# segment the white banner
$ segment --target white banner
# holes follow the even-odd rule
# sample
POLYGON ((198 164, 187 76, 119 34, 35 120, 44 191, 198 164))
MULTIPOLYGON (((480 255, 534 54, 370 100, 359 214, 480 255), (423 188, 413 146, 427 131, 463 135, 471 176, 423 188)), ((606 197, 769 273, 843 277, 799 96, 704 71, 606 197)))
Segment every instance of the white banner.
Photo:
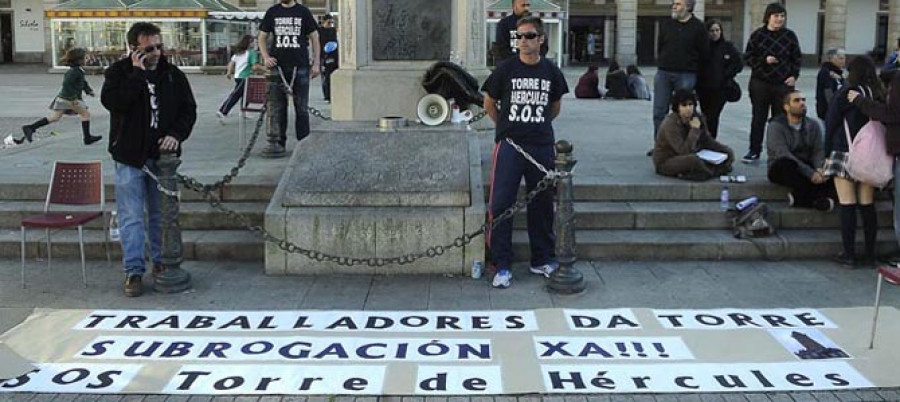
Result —
POLYGON ((867 348, 871 309, 716 309, 712 310, 588 309, 477 312, 355 311, 281 311, 273 312, 61 310, 37 310, 22 323, 0 337, 6 359, 0 360, 0 371, 8 378, 0 378, 0 393, 27 392, 108 394, 321 395, 487 395, 537 393, 671 393, 808 391, 900 386, 900 377, 893 373, 900 351, 889 344, 900 330, 900 312, 883 307, 875 351, 867 348))
POLYGON ((745 364, 677 364, 655 365, 541 365, 546 392, 605 393, 638 393, 655 392, 674 393, 697 392, 757 392, 829 390, 873 387, 870 382, 849 365, 842 363, 763 363, 745 364))
POLYGON ((811 328, 838 328, 835 324, 819 311, 814 309, 717 309, 713 310, 653 310, 654 314, 659 322, 664 328, 673 329, 695 329, 718 330, 745 329, 811 328))
POLYGON ((538 329, 534 313, 530 311, 452 312, 401 312, 324 311, 302 312, 291 311, 271 312, 184 312, 96 310, 73 327, 78 330, 143 331, 173 331, 236 332, 258 331, 275 332, 323 331, 332 332, 356 332, 373 331, 396 332, 464 332, 483 331, 487 332, 524 331, 534 331, 538 329))

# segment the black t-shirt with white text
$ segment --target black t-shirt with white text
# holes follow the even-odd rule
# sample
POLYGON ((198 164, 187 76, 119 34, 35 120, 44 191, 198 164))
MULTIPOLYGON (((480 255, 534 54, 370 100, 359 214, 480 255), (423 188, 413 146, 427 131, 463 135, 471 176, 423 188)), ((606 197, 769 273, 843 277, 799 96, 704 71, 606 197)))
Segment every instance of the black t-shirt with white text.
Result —
POLYGON ((500 141, 507 137, 518 143, 532 145, 550 145, 555 142, 550 104, 559 101, 564 94, 570 91, 561 70, 550 61, 543 57, 536 65, 528 65, 522 62, 519 57, 509 59, 496 68, 481 87, 489 96, 499 102, 499 106, 496 128, 495 141, 500 141))
POLYGON ((270 49, 271 56, 276 58, 279 66, 283 68, 290 68, 299 66, 306 67, 310 66, 308 47, 308 35, 318 29, 317 23, 308 8, 300 4, 289 7, 284 7, 278 3, 267 10, 258 30, 275 35, 273 45, 270 49))

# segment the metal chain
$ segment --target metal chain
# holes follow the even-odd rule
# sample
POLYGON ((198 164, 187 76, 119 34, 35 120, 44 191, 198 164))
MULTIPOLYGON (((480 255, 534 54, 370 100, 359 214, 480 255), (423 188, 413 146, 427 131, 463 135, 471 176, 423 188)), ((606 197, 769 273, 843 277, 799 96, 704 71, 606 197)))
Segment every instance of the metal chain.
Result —
POLYGON ((307 106, 307 112, 312 115, 326 121, 328 121, 332 120, 332 118, 328 116, 323 115, 322 112, 312 107, 307 106))
MULTIPOLYGON (((180 174, 176 174, 176 178, 187 187, 196 191, 205 192, 210 192, 220 190, 224 185, 228 184, 237 176, 248 160, 257 140, 258 140, 267 110, 267 105, 263 105, 256 123, 255 129, 249 141, 237 163, 222 179, 212 184, 204 184, 191 177, 180 174)), ((159 190, 169 195, 166 191, 172 190, 159 190)))
MULTIPOLYGON (((265 241, 273 243, 280 249, 288 253, 302 255, 310 259, 320 262, 328 262, 348 267, 364 265, 371 267, 383 267, 387 265, 406 265, 421 259, 438 257, 455 248, 460 248, 472 242, 472 240, 485 233, 489 227, 493 229, 502 222, 511 218, 518 212, 529 204, 540 193, 555 185, 559 178, 554 175, 547 175, 527 195, 494 219, 490 223, 486 222, 475 231, 461 235, 448 244, 431 246, 421 252, 405 254, 400 256, 381 258, 372 257, 368 258, 359 258, 340 256, 303 248, 288 240, 280 238, 267 231, 264 227, 252 224, 245 216, 225 207, 217 196, 209 192, 201 192, 203 196, 212 207, 238 221, 248 230, 259 233, 265 241)), ((198 190, 188 187, 193 190, 198 190)))
POLYGON ((482 111, 475 115, 473 117, 469 122, 470 124, 478 121, 485 117, 487 115, 487 111, 486 110, 482 110, 482 111))
MULTIPOLYGON (((506 141, 532 163, 536 165, 545 175, 531 191, 491 221, 483 224, 475 231, 461 235, 448 244, 430 246, 423 251, 394 257, 380 258, 359 258, 340 256, 303 248, 288 240, 277 237, 259 225, 255 225, 246 217, 224 206, 220 197, 212 193, 233 179, 244 164, 258 136, 263 116, 261 115, 254 133, 239 163, 223 180, 212 185, 205 185, 193 178, 178 174, 177 178, 187 189, 197 192, 215 209, 238 221, 248 230, 259 233, 266 242, 271 242, 287 253, 298 254, 320 262, 329 262, 348 267, 363 265, 371 267, 382 267, 388 265, 406 265, 421 259, 438 257, 455 248, 462 248, 474 239, 507 220, 531 203, 538 194, 554 186, 564 174, 555 171, 549 171, 537 162, 526 152, 511 140, 506 141)), ((163 187, 156 175, 144 166, 144 171, 156 182, 159 190, 167 195, 180 198, 180 193, 163 187)))

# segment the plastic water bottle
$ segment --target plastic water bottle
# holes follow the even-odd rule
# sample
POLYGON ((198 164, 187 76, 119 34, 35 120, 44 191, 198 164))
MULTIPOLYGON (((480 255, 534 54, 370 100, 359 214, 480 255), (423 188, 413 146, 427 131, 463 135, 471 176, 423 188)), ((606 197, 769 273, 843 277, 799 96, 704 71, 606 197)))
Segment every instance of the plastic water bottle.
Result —
POLYGON ((729 191, 727 185, 724 185, 720 195, 720 209, 723 211, 728 211, 730 207, 729 196, 729 191))
POLYGON ((742 211, 758 203, 759 199, 755 196, 752 196, 748 198, 741 201, 737 203, 736 204, 735 206, 737 210, 742 211))
POLYGON ((479 279, 482 277, 483 269, 483 262, 478 260, 474 261, 473 261, 471 273, 471 277, 474 279, 479 279))
POLYGON ((112 210, 111 217, 109 223, 109 237, 111 241, 120 241, 120 233, 117 220, 117 212, 112 210))

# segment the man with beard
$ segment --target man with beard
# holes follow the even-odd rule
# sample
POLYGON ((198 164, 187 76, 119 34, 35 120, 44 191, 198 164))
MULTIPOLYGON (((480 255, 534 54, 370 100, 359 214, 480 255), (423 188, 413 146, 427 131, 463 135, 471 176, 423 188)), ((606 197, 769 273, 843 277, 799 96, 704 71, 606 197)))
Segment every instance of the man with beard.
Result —
MULTIPOLYGON (((709 38, 704 24, 692 14, 697 0, 674 0, 672 4, 671 19, 664 20, 661 24, 658 46, 658 70, 654 79, 653 114, 655 140, 660 125, 665 117, 669 108, 671 95, 676 90, 681 89, 692 91, 697 81, 697 72, 702 63, 706 62, 709 50, 709 38)), ((646 156, 653 154, 651 149, 646 156)))
MULTIPOLYGON (((496 124, 495 143, 489 201, 489 221, 501 214, 514 204, 520 183, 524 177, 527 191, 533 190, 544 177, 543 173, 512 146, 507 140, 513 141, 537 162, 547 169, 553 169, 555 155, 553 121, 560 112, 562 96, 570 91, 559 67, 540 55, 540 44, 545 41, 543 23, 539 18, 528 16, 519 20, 516 33, 519 51, 517 57, 509 59, 496 68, 483 85, 485 111, 496 124)), ((537 195, 527 209, 527 227, 531 250, 530 272, 548 277, 558 266, 555 254, 553 191, 543 191, 537 195)), ((491 285, 496 288, 508 288, 512 279, 511 264, 513 260, 512 245, 512 220, 504 220, 486 234, 492 262, 497 272, 491 285)))
POLYGON ((160 29, 151 23, 137 21, 126 34, 130 50, 129 56, 113 64, 106 71, 100 101, 110 112, 110 141, 108 150, 115 162, 116 181, 115 186, 116 205, 122 246, 126 296, 134 297, 142 295, 142 277, 145 271, 145 236, 149 236, 149 250, 155 276, 162 272, 161 257, 161 227, 160 194, 155 182, 142 170, 145 168, 158 175, 157 162, 161 152, 180 152, 182 143, 189 137, 196 119, 196 103, 190 86, 184 74, 163 56, 160 29), (145 227, 145 208, 147 214, 145 227))
POLYGON ((806 99, 801 91, 791 89, 782 97, 783 113, 776 116, 769 122, 767 130, 768 178, 771 182, 789 187, 788 201, 790 206, 795 207, 813 208, 823 211, 830 211, 834 208, 833 187, 823 173, 822 168, 825 156, 821 129, 818 123, 806 117, 807 110, 806 99))
POLYGON ((309 135, 309 116, 307 112, 309 95, 309 81, 320 74, 320 47, 317 23, 309 9, 293 0, 281 0, 279 4, 275 4, 267 10, 259 27, 258 41, 263 62, 267 68, 276 68, 283 84, 270 96, 275 96, 274 108, 269 112, 278 118, 276 122, 279 133, 279 144, 283 149, 286 144, 287 108, 287 94, 292 95, 294 107, 296 139, 300 141, 309 135), (270 34, 275 36, 271 48, 267 45, 270 34), (309 49, 313 50, 312 67, 310 67, 309 49))
MULTIPOLYGON (((495 66, 499 66, 501 62, 516 54, 518 48, 516 36, 517 22, 520 19, 530 14, 530 0, 512 0, 513 13, 503 18, 498 22, 495 33, 496 42, 493 51, 495 62, 495 66)), ((540 45, 540 54, 543 58, 548 52, 548 45, 546 40, 540 45)))

